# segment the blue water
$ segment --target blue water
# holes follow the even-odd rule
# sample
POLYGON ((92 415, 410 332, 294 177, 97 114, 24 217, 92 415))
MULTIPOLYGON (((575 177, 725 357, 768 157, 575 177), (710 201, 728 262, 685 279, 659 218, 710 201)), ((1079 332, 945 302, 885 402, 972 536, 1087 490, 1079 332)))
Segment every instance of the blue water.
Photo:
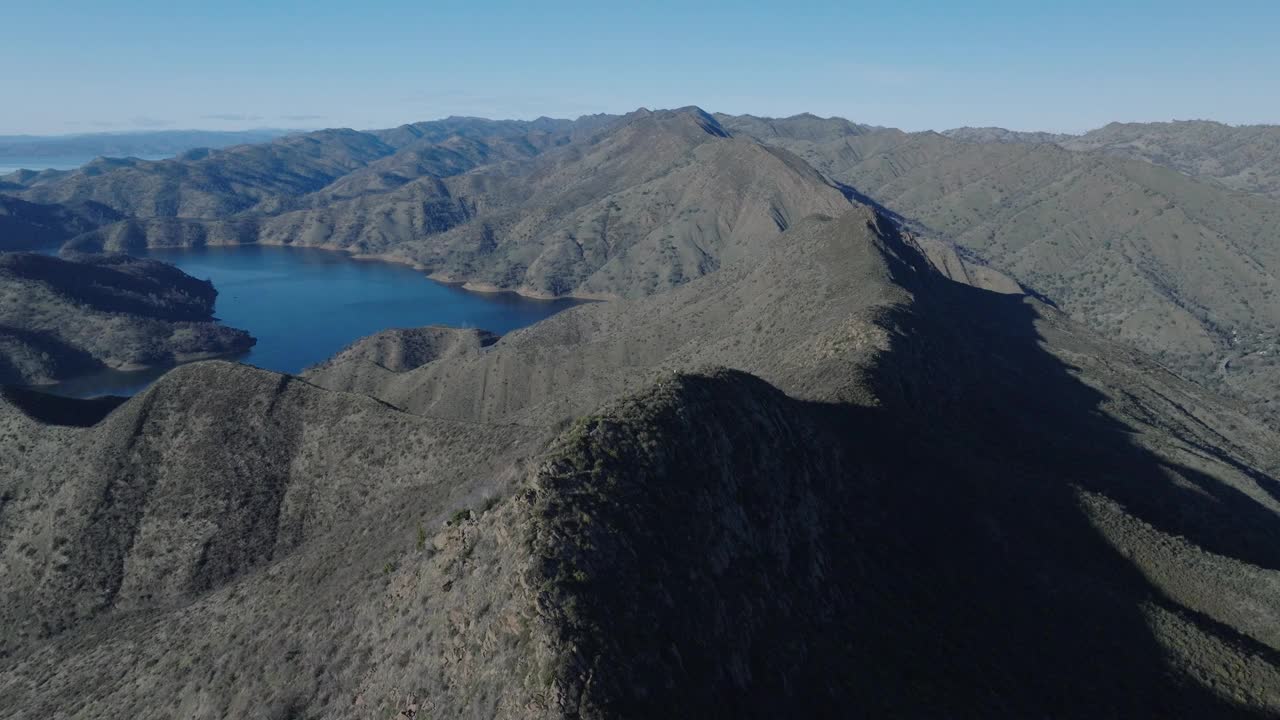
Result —
MULTIPOLYGON (((486 329, 501 334, 534 323, 577 303, 570 300, 540 301, 509 294, 474 293, 428 280, 422 272, 401 265, 352 259, 344 253, 314 249, 249 245, 236 247, 152 251, 147 255, 173 264, 194 277, 212 280, 219 293, 215 311, 217 318, 228 325, 246 330, 257 339, 257 346, 236 360, 270 370, 295 373, 326 359, 356 339, 389 328, 412 327, 435 324, 486 329)), ((106 371, 41 389, 77 397, 136 393, 150 384, 163 370, 129 373, 106 371)))

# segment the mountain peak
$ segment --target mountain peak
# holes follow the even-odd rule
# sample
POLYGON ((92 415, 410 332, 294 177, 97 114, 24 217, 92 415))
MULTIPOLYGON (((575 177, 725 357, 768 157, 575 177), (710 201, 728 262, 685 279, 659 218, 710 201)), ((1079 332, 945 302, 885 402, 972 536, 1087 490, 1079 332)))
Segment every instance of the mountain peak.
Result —
POLYGON ((672 122, 691 124, 704 133, 717 137, 724 138, 732 137, 731 133, 721 125, 715 117, 698 106, 686 106, 680 108, 660 110, 650 110, 642 108, 625 116, 632 121, 643 120, 653 120, 661 124, 672 122))

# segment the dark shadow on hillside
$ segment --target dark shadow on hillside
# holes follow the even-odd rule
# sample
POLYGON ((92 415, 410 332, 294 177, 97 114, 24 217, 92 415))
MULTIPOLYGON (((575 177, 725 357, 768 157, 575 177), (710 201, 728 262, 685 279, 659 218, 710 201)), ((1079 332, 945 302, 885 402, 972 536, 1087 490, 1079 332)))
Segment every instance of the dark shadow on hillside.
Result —
POLYGON ((854 202, 873 208, 882 215, 900 224, 907 224, 906 218, 862 192, 855 187, 838 181, 829 179, 830 183, 844 195, 845 199, 854 202))
POLYGON ((211 317, 217 293, 211 283, 193 278, 171 266, 157 261, 136 259, 118 255, 58 257, 35 253, 11 253, 4 258, 4 269, 30 281, 43 283, 59 296, 103 312, 136 314, 171 321, 203 321, 211 317))
POLYGON ((97 423, 129 398, 116 396, 106 396, 87 399, 68 398, 15 386, 0 386, 0 396, 30 418, 45 424, 79 427, 89 427, 97 423))
POLYGON ((864 380, 883 402, 877 407, 796 400, 754 376, 732 370, 679 376, 578 427, 560 460, 541 476, 544 520, 546 590, 572 658, 557 677, 583 717, 908 717, 1160 718, 1262 717, 1207 687, 1187 666, 1189 656, 1230 691, 1263 695, 1273 690, 1242 657, 1280 668, 1280 652, 1204 613, 1184 606, 1154 585, 1093 523, 1080 490, 1107 497, 1164 533, 1183 536, 1209 551, 1266 567, 1278 567, 1280 522, 1262 506, 1211 475, 1170 463, 1136 445, 1132 428, 1099 411, 1105 396, 1076 380, 1068 366, 1040 346, 1035 303, 941 280, 905 242, 885 241, 906 264, 893 267, 897 281, 914 290, 916 302, 880 319, 892 342, 864 380), (1159 616, 1193 630, 1161 640, 1154 631, 1159 616))
MULTIPOLYGON (((874 369, 869 381, 885 404, 880 409, 805 403, 824 429, 824 444, 839 449, 847 474, 851 543, 838 575, 850 584, 850 606, 832 636, 855 644, 821 654, 847 664, 854 695, 870 699, 872 714, 1045 717, 1218 717, 1248 714, 1173 668, 1166 650, 1153 635, 1146 610, 1159 606, 1227 645, 1280 667, 1280 653, 1166 597, 1097 530, 1081 506, 1078 488, 1108 497, 1160 531, 1184 537, 1210 552, 1280 570, 1280 518, 1248 496, 1206 473, 1168 462, 1131 442, 1133 430, 1099 411, 1104 396, 1073 377, 1069 367, 1041 347, 1035 305, 1023 299, 990 293, 905 270, 898 279, 916 292, 914 308, 883 319, 893 344, 874 369)), ((901 244, 894 250, 921 269, 925 262, 901 244)), ((1197 649, 1211 666, 1222 660, 1209 645, 1197 649)), ((1253 478, 1261 473, 1236 461, 1253 478)))
MULTIPOLYGON (((828 377, 830 386, 867 385, 880 405, 799 401, 746 372, 718 370, 675 376, 566 432, 563 454, 540 475, 543 563, 545 603, 572 654, 556 678, 581 717, 865 717, 1168 718, 1264 717, 1228 698, 1248 696, 1259 705, 1272 695, 1280 652, 1208 613, 1184 606, 1171 595, 1182 581, 1212 586, 1208 556, 1155 584, 1094 522, 1114 504, 1167 535, 1182 536, 1207 551, 1267 568, 1280 568, 1280 520, 1264 506, 1212 474, 1172 462, 1139 446, 1132 428, 1101 409, 1132 401, 1123 416, 1144 417, 1138 397, 1110 399, 1074 377, 1072 368, 1043 348, 1037 324, 1044 309, 1031 300, 983 291, 943 279, 885 222, 879 228, 894 279, 916 297, 878 319, 891 338, 889 348, 855 384, 828 377)), ((1157 412, 1155 434, 1195 446, 1195 422, 1172 407, 1157 412)), ((1248 457, 1220 464, 1223 479, 1248 468, 1248 457)), ((1129 360, 1124 354, 1100 360, 1093 377, 1129 360)))

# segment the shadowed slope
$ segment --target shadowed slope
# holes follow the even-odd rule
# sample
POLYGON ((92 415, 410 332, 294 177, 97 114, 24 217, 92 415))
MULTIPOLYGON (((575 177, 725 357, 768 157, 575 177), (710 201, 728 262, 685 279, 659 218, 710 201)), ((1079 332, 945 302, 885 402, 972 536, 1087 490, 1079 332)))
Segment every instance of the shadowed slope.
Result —
MULTIPOLYGON (((778 135, 761 138, 792 150, 837 181, 847 183, 902 216, 924 236, 955 244, 966 257, 975 257, 1012 276, 1097 331, 1123 339, 1201 381, 1231 391, 1249 403, 1258 417, 1276 421, 1279 404, 1275 339, 1280 329, 1280 258, 1274 238, 1280 218, 1280 204, 1270 198, 1227 191, 1162 166, 1100 152, 1074 152, 1052 144, 961 142, 936 133, 886 131, 857 134, 833 133, 818 142, 778 135)), ((752 126, 754 119, 721 118, 729 128, 752 126)), ((1124 126, 1095 131, 1124 133, 1124 126)))
POLYGON ((65 205, 45 205, 29 202, 10 196, 0 195, 0 251, 28 250, 57 247, 73 237, 93 230, 102 225, 119 221, 122 216, 117 212, 105 206, 90 202, 65 205))

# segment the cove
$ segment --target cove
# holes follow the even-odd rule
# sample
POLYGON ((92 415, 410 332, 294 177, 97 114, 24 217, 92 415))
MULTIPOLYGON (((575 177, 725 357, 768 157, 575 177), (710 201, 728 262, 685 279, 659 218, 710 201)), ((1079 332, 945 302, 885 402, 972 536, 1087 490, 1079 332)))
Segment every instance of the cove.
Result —
MULTIPOLYGON (((219 293, 214 314, 222 323, 247 330, 258 342, 248 353, 232 359, 269 370, 294 374, 328 358, 356 339, 387 329, 438 324, 480 328, 503 334, 536 322, 580 302, 573 300, 535 300, 508 293, 475 293, 427 279, 423 273, 408 266, 355 259, 342 252, 310 248, 246 245, 242 246, 155 250, 138 254, 171 263, 196 278, 212 280, 219 293)), ((164 373, 168 367, 134 372, 104 371, 37 388, 43 391, 74 397, 135 394, 164 373)))

